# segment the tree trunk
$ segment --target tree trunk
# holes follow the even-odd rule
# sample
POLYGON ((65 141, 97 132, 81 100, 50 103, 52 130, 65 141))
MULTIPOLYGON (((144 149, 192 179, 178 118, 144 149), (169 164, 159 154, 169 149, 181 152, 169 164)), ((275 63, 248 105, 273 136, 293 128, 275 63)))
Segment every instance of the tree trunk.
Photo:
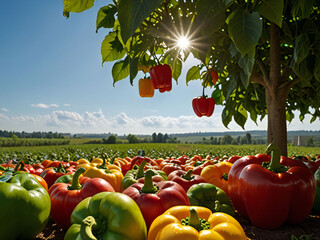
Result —
POLYGON ((281 74, 280 55, 280 31, 279 27, 275 24, 271 22, 270 43, 270 75, 268 79, 265 79, 265 85, 266 101, 268 116, 268 143, 273 143, 277 145, 280 149, 282 155, 287 156, 287 136, 286 113, 286 100, 288 95, 289 89, 288 87, 284 87, 282 80, 281 74))

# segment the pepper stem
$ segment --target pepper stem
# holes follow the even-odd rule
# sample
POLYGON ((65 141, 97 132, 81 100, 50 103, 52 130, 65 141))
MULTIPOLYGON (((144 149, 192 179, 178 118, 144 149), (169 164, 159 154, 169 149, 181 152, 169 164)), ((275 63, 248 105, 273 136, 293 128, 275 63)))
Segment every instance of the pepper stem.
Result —
POLYGON ((92 230, 93 226, 97 225, 96 221, 95 221, 94 217, 90 216, 87 216, 86 218, 82 220, 80 229, 80 233, 81 239, 86 240, 97 240, 97 238, 93 235, 92 230))
POLYGON ((194 208, 190 208, 189 226, 191 226, 195 228, 196 229, 202 228, 201 227, 201 222, 197 213, 195 209, 194 208))
POLYGON ((193 171, 194 170, 190 169, 186 172, 187 173, 181 176, 183 179, 184 179, 189 181, 193 179, 195 177, 191 176, 193 171))
POLYGON ((64 168, 60 162, 59 165, 57 169, 56 168, 56 172, 58 172, 67 173, 65 169, 64 168))
POLYGON ((78 168, 76 172, 74 174, 72 178, 72 182, 70 186, 69 185, 68 190, 77 190, 81 189, 82 186, 80 185, 79 180, 80 175, 86 171, 85 168, 81 167, 79 168, 78 168))
POLYGON ((158 190, 158 188, 153 184, 152 177, 154 174, 152 171, 153 170, 147 170, 145 174, 145 178, 144 185, 141 190, 142 193, 156 193, 158 190))
POLYGON ((144 175, 144 168, 147 163, 148 162, 144 159, 141 163, 139 167, 136 175, 136 179, 142 178, 144 175))
POLYGON ((20 160, 17 164, 14 169, 15 172, 20 170, 21 169, 22 171, 25 165, 23 161, 24 160, 20 160))
POLYGON ((104 157, 101 159, 103 160, 102 164, 97 168, 101 169, 106 169, 107 168, 106 165, 106 158, 104 157))
POLYGON ((206 96, 204 90, 205 92, 205 86, 203 86, 203 88, 202 97, 204 98, 208 97, 206 96))
POLYGON ((269 144, 266 150, 266 151, 268 155, 271 151, 271 160, 269 166, 270 169, 272 170, 276 170, 280 168, 281 168, 280 160, 281 154, 280 148, 274 144, 272 143, 270 144, 269 144))

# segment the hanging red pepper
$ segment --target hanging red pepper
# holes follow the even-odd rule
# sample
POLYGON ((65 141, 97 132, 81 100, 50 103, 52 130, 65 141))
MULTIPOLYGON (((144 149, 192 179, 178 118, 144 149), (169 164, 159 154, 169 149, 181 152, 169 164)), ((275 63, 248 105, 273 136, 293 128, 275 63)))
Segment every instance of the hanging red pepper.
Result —
POLYGON ((167 64, 163 64, 165 65, 158 65, 151 68, 149 72, 153 85, 154 89, 159 89, 160 92, 171 91, 172 87, 172 72, 171 67, 167 64))
POLYGON ((178 183, 171 181, 167 181, 153 182, 152 179, 153 174, 151 170, 147 170, 145 174, 145 180, 144 184, 140 183, 136 183, 132 185, 123 191, 123 194, 125 194, 132 198, 138 205, 142 213, 148 227, 150 226, 152 222, 155 218, 163 213, 170 208, 177 205, 186 205, 191 206, 187 195, 185 191, 178 183))
POLYGON ((72 178, 72 183, 57 183, 53 184, 49 191, 51 202, 51 216, 56 223, 63 228, 66 229, 71 225, 70 221, 70 217, 72 212, 79 202, 80 203, 83 199, 92 196, 103 191, 114 192, 113 187, 105 180, 101 178, 85 178, 79 182, 79 178, 81 174, 85 172, 85 168, 79 168, 74 174, 72 178))
POLYGON ((236 210, 243 216, 249 218, 253 225, 265 229, 274 229, 280 227, 283 223, 287 222, 292 224, 296 224, 301 222, 310 214, 315 196, 315 180, 313 175, 307 167, 302 165, 298 166, 295 164, 296 160, 289 161, 288 159, 283 159, 280 164, 280 149, 271 143, 267 148, 267 152, 272 152, 270 164, 263 162, 263 158, 258 158, 254 156, 248 156, 237 160, 233 165, 229 173, 228 184, 229 196, 236 210), (294 166, 289 164, 293 161, 294 166))
POLYGON ((215 101, 214 98, 208 97, 204 95, 204 87, 203 89, 203 95, 199 97, 194 98, 192 101, 192 106, 194 111, 198 117, 206 116, 209 117, 213 114, 214 109, 215 105, 215 101))
POLYGON ((218 79, 218 73, 213 69, 209 69, 210 75, 211 73, 212 81, 215 85, 218 79))

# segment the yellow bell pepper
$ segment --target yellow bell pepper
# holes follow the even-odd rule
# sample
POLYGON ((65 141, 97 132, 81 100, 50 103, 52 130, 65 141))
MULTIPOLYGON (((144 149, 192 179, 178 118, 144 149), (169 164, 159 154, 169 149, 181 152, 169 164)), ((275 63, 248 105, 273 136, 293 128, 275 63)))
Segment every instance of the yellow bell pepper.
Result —
POLYGON ((220 162, 213 165, 209 165, 203 168, 200 175, 202 177, 209 183, 210 183, 220 188, 228 194, 228 174, 233 164, 229 162, 220 162))
POLYGON ((210 209, 204 207, 190 206, 176 206, 169 209, 154 220, 150 227, 147 240, 221 240, 246 240, 247 238, 242 227, 236 219, 229 215, 221 212, 212 213, 210 209))
POLYGON ((96 177, 104 179, 109 182, 116 192, 120 192, 121 188, 121 184, 123 177, 123 175, 120 168, 118 166, 111 164, 109 165, 108 165, 101 167, 102 165, 99 167, 89 167, 83 174, 85 177, 96 178, 96 177))

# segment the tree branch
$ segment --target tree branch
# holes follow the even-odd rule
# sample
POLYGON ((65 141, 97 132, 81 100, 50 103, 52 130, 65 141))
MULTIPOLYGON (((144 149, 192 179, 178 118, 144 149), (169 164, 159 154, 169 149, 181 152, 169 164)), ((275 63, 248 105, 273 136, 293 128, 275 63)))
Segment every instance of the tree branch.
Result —
POLYGON ((253 72, 251 75, 249 80, 251 81, 249 82, 255 82, 260 84, 265 87, 265 83, 264 79, 261 75, 256 72, 253 72))
POLYGON ((256 59, 256 61, 263 75, 264 80, 269 82, 270 80, 269 75, 268 73, 265 65, 261 59, 256 59))

